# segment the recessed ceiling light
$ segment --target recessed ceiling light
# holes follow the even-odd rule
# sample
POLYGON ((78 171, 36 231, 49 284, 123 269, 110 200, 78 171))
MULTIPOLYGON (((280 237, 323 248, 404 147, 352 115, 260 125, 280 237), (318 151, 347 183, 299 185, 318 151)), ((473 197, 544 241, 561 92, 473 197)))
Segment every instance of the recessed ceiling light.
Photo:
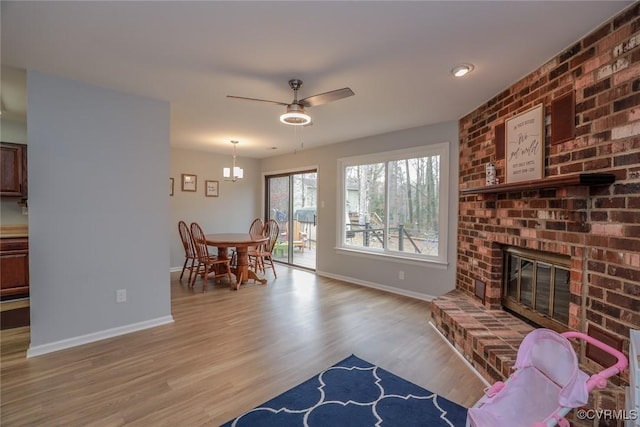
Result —
POLYGON ((473 70, 474 68, 472 64, 462 64, 452 69, 451 72, 455 77, 461 77, 467 74, 473 70))

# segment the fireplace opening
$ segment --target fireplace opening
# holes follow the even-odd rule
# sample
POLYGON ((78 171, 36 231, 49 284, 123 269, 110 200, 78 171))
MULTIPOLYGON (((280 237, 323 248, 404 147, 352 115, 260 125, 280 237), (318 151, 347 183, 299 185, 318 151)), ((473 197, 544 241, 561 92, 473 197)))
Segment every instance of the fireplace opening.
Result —
POLYGON ((517 315, 535 326, 548 328, 560 332, 568 331, 570 288, 570 257, 561 255, 513 247, 508 247, 503 250, 504 258, 504 268, 502 296, 502 304, 504 309, 517 315))

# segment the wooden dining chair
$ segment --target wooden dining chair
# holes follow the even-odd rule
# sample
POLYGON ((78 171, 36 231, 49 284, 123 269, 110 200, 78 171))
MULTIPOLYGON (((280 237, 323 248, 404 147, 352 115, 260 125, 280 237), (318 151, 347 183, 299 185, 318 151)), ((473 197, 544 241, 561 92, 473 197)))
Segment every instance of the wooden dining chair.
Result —
MULTIPOLYGON (((196 256, 201 266, 196 275, 201 275, 203 279, 203 292, 206 292, 207 282, 210 274, 213 274, 214 279, 227 276, 229 281, 232 282, 230 259, 226 258, 222 259, 210 254, 204 233, 199 224, 194 222, 190 227, 193 239, 196 256)), ((191 285, 192 287, 195 283, 195 276, 191 285)))
POLYGON ((191 233, 187 224, 183 221, 179 221, 178 227, 180 236, 185 252, 185 259, 179 280, 182 281, 185 270, 189 271, 188 283, 191 284, 192 280, 192 276, 195 271, 196 275, 199 268, 199 262, 195 250, 191 233))
MULTIPOLYGON (((264 226, 263 222, 261 218, 255 218, 252 222, 249 228, 249 234, 256 234, 260 235, 264 226)), ((237 262, 237 254, 235 249, 232 254, 232 258, 231 265, 235 266, 237 262)), ((258 249, 254 246, 248 246, 248 252, 249 254, 256 251, 258 249)))
POLYGON ((252 222, 249 229, 249 233, 252 234, 261 234, 264 226, 263 220, 260 218, 255 218, 252 222))
POLYGON ((260 272, 265 273, 265 261, 269 262, 275 277, 277 278, 277 276, 273 260, 272 252, 279 238, 279 228, 278 224, 275 220, 271 219, 264 224, 261 235, 270 237, 268 241, 256 248, 256 250, 248 253, 249 259, 249 265, 253 267, 256 272, 260 271, 260 272))

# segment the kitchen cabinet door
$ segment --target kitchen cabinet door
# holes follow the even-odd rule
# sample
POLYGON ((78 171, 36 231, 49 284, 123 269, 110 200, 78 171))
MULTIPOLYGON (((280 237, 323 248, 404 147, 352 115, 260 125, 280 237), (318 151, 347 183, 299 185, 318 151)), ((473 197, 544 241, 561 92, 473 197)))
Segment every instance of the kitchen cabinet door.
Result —
POLYGON ((0 182, 0 196, 9 196, 27 198, 27 160, 26 145, 21 144, 5 143, 0 143, 0 167, 1 171, 0 182))

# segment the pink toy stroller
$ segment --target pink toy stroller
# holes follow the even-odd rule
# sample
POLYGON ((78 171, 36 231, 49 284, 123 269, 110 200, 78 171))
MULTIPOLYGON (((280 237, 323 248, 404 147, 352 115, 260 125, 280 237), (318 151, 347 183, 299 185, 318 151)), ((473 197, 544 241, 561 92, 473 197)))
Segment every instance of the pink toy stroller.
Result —
POLYGON ((486 390, 485 395, 468 411, 467 427, 550 427, 554 426, 569 427, 569 422, 564 418, 572 409, 587 404, 589 392, 596 388, 605 388, 608 378, 621 372, 627 367, 627 359, 622 353, 599 341, 583 333, 571 332, 560 334, 548 329, 536 329, 526 336, 519 348, 513 374, 504 382, 497 382, 486 390), (568 338, 579 338, 616 357, 616 364, 590 377, 579 368, 576 354, 568 338))

